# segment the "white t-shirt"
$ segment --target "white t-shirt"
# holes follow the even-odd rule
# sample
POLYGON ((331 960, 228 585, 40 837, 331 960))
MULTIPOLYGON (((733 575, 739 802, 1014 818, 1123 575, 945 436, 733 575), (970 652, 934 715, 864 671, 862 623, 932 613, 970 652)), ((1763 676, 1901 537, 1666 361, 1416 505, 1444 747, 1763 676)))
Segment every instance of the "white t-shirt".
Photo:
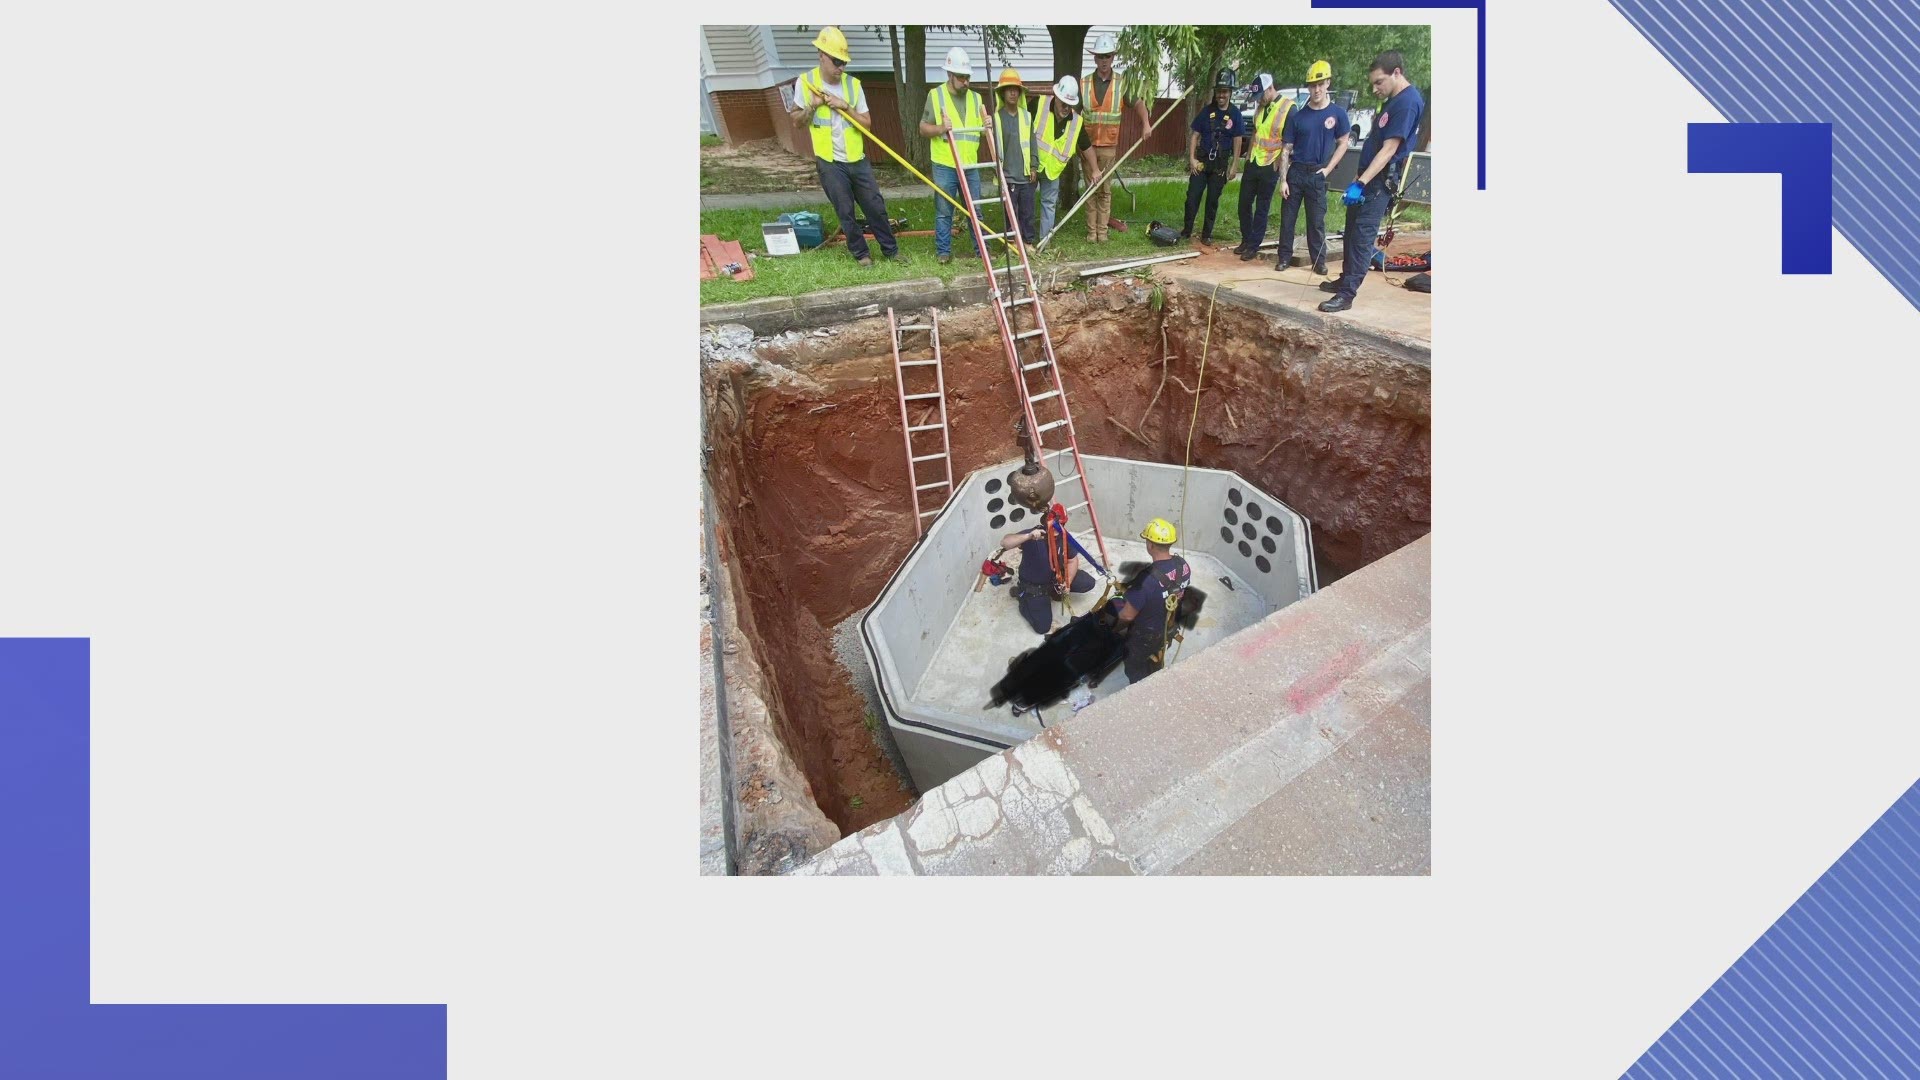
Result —
MULTIPOLYGON (((844 161, 848 159, 841 147, 844 143, 845 132, 852 130, 845 117, 836 110, 830 113, 835 146, 834 161, 844 161)), ((843 71, 839 84, 828 84, 822 75, 820 91, 824 94, 846 98, 849 83, 843 71)), ((867 109, 863 86, 855 85, 853 99, 847 102, 853 112, 863 112, 867 109)), ((803 106, 807 100, 807 90, 803 85, 804 77, 796 79, 791 92, 796 106, 803 106)))

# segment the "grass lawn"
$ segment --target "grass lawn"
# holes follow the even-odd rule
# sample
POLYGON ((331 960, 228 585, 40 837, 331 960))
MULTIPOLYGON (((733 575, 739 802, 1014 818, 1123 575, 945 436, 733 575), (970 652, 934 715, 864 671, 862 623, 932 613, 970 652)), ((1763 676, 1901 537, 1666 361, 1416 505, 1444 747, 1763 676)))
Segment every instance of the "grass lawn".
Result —
MULTIPOLYGON (((905 266, 880 258, 877 246, 868 238, 875 260, 871 268, 859 268, 840 243, 780 258, 766 257, 759 225, 777 219, 781 210, 713 210, 701 214, 701 233, 739 241, 746 252, 762 256, 753 262, 755 280, 743 283, 722 279, 700 282, 702 305, 774 296, 802 295, 820 289, 933 276, 947 281, 960 274, 980 272, 979 260, 956 257, 968 242, 957 240, 955 261, 944 267, 936 262, 933 236, 904 237, 899 248, 911 260, 905 266)), ((1149 221, 1157 219, 1178 228, 1183 218, 1185 185, 1164 183, 1136 185, 1137 210, 1129 212, 1126 196, 1116 190, 1115 214, 1125 215, 1130 231, 1109 233, 1109 243, 1097 246, 1087 241, 1084 210, 1068 222, 1037 262, 1101 259, 1115 261, 1177 253, 1179 249, 1155 247, 1146 236, 1149 221)), ((1221 196, 1214 235, 1215 243, 1230 247, 1238 240, 1238 181, 1228 185, 1221 196)), ((935 197, 889 201, 888 216, 907 219, 910 231, 932 229, 935 197)), ((818 190, 796 196, 785 212, 812 210, 821 214, 828 229, 836 228, 837 219, 818 190)), ((1342 231, 1346 209, 1335 197, 1327 209, 1328 232, 1342 231)), ((1430 212, 1422 206, 1403 209, 1401 221, 1431 225, 1430 212)), ((990 228, 1002 226, 998 205, 985 209, 990 228)), ((1277 234, 1279 202, 1276 196, 1268 237, 1277 234)))
POLYGON ((706 133, 702 133, 700 137, 700 143, 701 147, 718 146, 723 145, 723 140, 716 134, 706 133))

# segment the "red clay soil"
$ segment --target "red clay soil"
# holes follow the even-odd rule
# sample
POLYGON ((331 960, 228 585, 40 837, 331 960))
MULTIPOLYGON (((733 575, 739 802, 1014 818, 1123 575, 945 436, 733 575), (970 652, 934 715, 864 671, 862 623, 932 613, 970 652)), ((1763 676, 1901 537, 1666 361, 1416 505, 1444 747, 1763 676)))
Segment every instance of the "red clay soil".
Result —
MULTIPOLYGON (((705 374, 722 563, 732 568, 742 630, 754 642, 776 698, 778 735, 803 768, 824 813, 848 833, 904 811, 913 799, 864 724, 866 702, 835 659, 830 629, 869 604, 915 540, 885 317, 757 349, 758 361, 711 363, 705 374)), ((1428 532, 1427 368, 1223 304, 1216 313, 1192 463, 1235 470, 1309 516, 1324 584, 1428 532)), ((1175 358, 1151 415, 1141 418, 1161 379, 1162 316, 1151 309, 1145 284, 1129 280, 1048 299, 1048 313, 1084 452, 1176 462, 1182 457, 1197 369, 1206 302, 1169 287, 1164 321, 1175 358)), ((955 477, 1019 454, 1010 432, 1017 406, 991 312, 984 307, 941 317, 955 477)))

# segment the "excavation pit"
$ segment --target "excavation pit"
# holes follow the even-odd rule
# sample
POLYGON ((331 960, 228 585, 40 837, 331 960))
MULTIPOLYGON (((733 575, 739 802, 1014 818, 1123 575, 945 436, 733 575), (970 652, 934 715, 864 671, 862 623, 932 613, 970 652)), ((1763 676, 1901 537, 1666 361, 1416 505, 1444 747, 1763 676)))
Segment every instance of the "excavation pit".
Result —
MULTIPOLYGON (((916 548, 915 529, 886 317, 877 316, 766 335, 735 327, 709 330, 703 341, 703 393, 718 561, 739 627, 734 645, 751 657, 756 685, 728 688, 730 703, 758 694, 767 726, 811 789, 800 794, 846 832, 903 812, 916 796, 916 783, 895 762, 891 722, 860 640, 860 623, 916 548)), ((1211 314, 1208 291, 1122 278, 1047 295, 1045 303, 1083 454, 1177 472, 1190 451, 1194 478, 1230 475, 1301 516, 1317 586, 1330 583, 1428 533, 1429 363, 1426 349, 1340 322, 1274 312, 1222 292, 1211 314)), ((941 317, 953 475, 969 485, 1004 476, 1018 451, 1009 435, 1017 403, 991 310, 975 305, 944 310, 941 317)), ((1265 552, 1257 530, 1220 550, 1183 548, 1181 553, 1219 561, 1195 572, 1212 605, 1229 592, 1213 578, 1251 581, 1265 552)), ((1089 473, 1112 559, 1125 563, 1142 522, 1120 482, 1106 483, 1089 473)), ((969 597, 986 546, 975 535, 950 560, 969 597)), ((1200 537, 1198 504, 1220 509, 1224 494, 1205 502, 1196 478, 1188 494, 1187 533, 1200 537)), ((769 805, 754 803, 755 776, 744 766, 740 780, 749 826, 769 805)), ((964 604, 957 603, 927 631, 951 642, 964 604)), ((1275 608, 1281 598, 1255 587, 1267 611, 1243 613, 1252 622, 1275 608)), ((981 663, 1003 668, 1010 654, 996 643, 981 663)), ((1206 535, 1222 545, 1221 527, 1243 530, 1220 515, 1206 535)), ((788 808, 797 793, 785 788, 767 804, 788 808)), ((948 677, 960 684, 976 677, 956 663, 948 677)), ((977 598, 1013 604, 990 585, 977 598)), ((1030 643, 1039 641, 1015 615, 1012 624, 1030 643)))
MULTIPOLYGON (((1050 713, 1057 720, 1069 712, 1064 705, 1017 713, 1010 704, 991 705, 988 690, 1006 673, 1010 662, 1043 641, 1018 612, 1011 585, 981 584, 981 553, 994 551, 1002 535, 1030 526, 1035 519, 1007 503, 1008 485, 1021 462, 1013 459, 978 471, 965 480, 887 583, 860 624, 861 641, 886 723, 916 786, 923 791, 1040 732, 1050 713)), ((1159 517, 1186 523, 1176 551, 1192 565, 1193 585, 1206 593, 1197 623, 1170 654, 1175 663, 1314 591, 1315 581, 1309 523, 1293 509, 1232 473, 1091 455, 1082 456, 1106 540, 1101 545, 1086 507, 1071 511, 1067 528, 1113 576, 1128 562, 1148 562, 1147 547, 1118 526, 1159 517)), ((1072 615, 1086 614, 1108 593, 1098 584, 1093 592, 1065 597, 1072 615)), ((1096 700, 1124 690, 1126 675, 1115 671, 1091 688, 1096 700)), ((1071 456, 1055 456, 1071 474, 1071 456)))

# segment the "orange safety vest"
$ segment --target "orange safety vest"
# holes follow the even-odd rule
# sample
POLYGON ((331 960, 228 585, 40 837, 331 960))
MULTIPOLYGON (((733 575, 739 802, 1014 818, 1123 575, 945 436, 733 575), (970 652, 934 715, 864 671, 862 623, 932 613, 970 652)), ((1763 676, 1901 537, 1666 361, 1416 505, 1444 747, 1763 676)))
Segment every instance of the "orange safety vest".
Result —
POLYGON ((1093 72, 1085 75, 1081 85, 1085 89, 1087 102, 1086 125, 1092 145, 1096 147, 1113 147, 1118 145, 1124 100, 1120 92, 1120 75, 1115 72, 1102 99, 1093 97, 1096 76, 1093 72))

